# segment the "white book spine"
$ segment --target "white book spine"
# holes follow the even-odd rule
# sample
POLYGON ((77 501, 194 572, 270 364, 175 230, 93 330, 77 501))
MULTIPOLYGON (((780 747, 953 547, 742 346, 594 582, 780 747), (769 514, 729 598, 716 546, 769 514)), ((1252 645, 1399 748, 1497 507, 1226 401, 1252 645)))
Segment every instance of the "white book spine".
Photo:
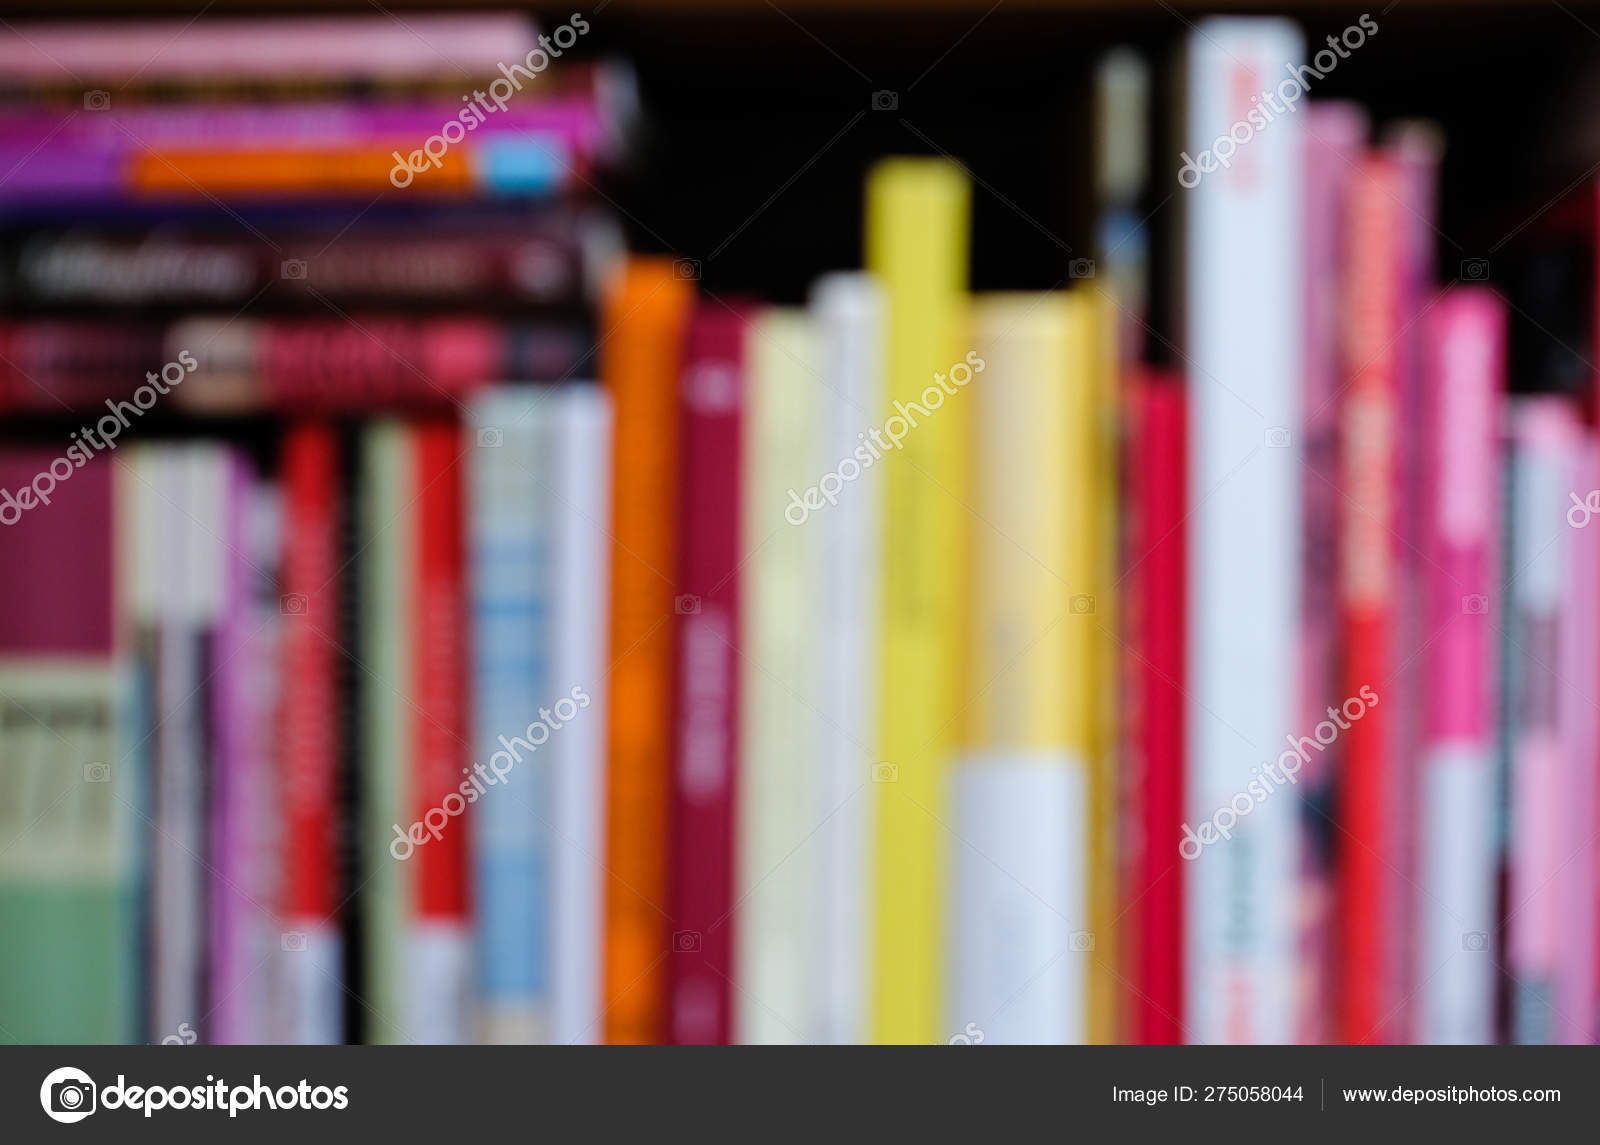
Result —
MULTIPOLYGON (((1247 135, 1259 92, 1276 90, 1303 58, 1302 35, 1286 20, 1209 19, 1192 36, 1188 50, 1186 156, 1210 150, 1220 164, 1175 192, 1186 197, 1186 348, 1191 400, 1188 752, 1188 822, 1200 825, 1247 793, 1253 769, 1273 760, 1296 727, 1299 544, 1300 429, 1301 123, 1297 114, 1279 114, 1234 146, 1218 140, 1247 135)), ((1198 1042, 1282 1043, 1292 1038, 1298 807, 1291 792, 1278 791, 1240 817, 1231 837, 1204 849, 1187 871, 1186 974, 1187 1037, 1198 1042)))
MULTIPOLYGON (((865 992, 868 976, 869 845, 872 748, 877 733, 876 660, 883 486, 875 469, 864 469, 849 491, 807 526, 819 532, 820 625, 816 671, 820 737, 818 745, 819 812, 826 816, 817 838, 820 861, 818 912, 815 926, 818 987, 815 1040, 823 1044, 860 1044, 868 1038, 865 992)), ((812 313, 817 326, 821 375, 828 390, 815 467, 817 475, 833 470, 863 446, 859 435, 879 421, 886 402, 882 355, 883 297, 874 279, 867 274, 841 273, 822 278, 812 296, 812 313)))
POLYGON ((609 396, 596 386, 576 384, 563 392, 557 405, 558 449, 555 500, 554 678, 559 686, 582 686, 591 698, 591 709, 566 727, 553 746, 555 841, 553 857, 553 1041, 559 1044, 593 1044, 601 1037, 600 980, 603 899, 606 699, 610 541, 609 535, 612 414, 609 396))
POLYGON ((813 471, 820 400, 810 322, 802 312, 774 309, 753 320, 743 467, 745 476, 743 538, 750 555, 742 570, 741 746, 735 916, 735 1037, 744 1044, 800 1043, 809 1040, 815 988, 814 936, 818 859, 817 715, 813 690, 815 558, 821 535, 808 522, 797 527, 784 519, 787 489, 805 489, 819 480, 813 471))

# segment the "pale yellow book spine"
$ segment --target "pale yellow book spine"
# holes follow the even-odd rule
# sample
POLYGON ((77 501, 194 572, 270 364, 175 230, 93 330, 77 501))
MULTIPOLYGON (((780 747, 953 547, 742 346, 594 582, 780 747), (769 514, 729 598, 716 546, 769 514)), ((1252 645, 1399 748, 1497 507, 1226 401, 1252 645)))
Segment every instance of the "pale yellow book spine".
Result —
POLYGON ((892 159, 875 166, 867 185, 866 230, 867 264, 886 290, 886 370, 890 407, 884 410, 886 437, 904 432, 886 466, 885 544, 880 756, 874 787, 877 823, 872 975, 872 1037, 879 1043, 929 1043, 938 1036, 942 965, 943 850, 942 791, 961 711, 962 568, 968 517, 964 496, 970 408, 962 391, 940 398, 936 410, 924 405, 970 348, 962 345, 971 189, 959 167, 940 160, 892 159))
POLYGON ((1120 817, 1118 774, 1119 615, 1116 588, 1118 578, 1120 387, 1117 329, 1120 300, 1106 289, 1080 291, 1092 312, 1093 358, 1088 388, 1092 395, 1093 455, 1086 485, 1092 490, 1092 523, 1086 535, 1092 538, 1093 558, 1088 592, 1094 603, 1089 615, 1093 651, 1090 675, 1093 706, 1088 747, 1090 832, 1089 926, 1096 939, 1088 977, 1088 1028, 1090 1043, 1107 1044, 1122 1041, 1119 968, 1121 952, 1117 922, 1120 851, 1117 840, 1120 817))
POLYGON ((1062 750, 1071 743, 1070 710, 1061 699, 1086 666, 1071 663, 1073 622, 1065 588, 1074 557, 1073 509, 1088 469, 1086 403, 1067 386, 1074 312, 1080 301, 1058 294, 981 295, 973 306, 973 340, 983 371, 975 386, 972 500, 976 516, 970 539, 972 578, 969 596, 972 639, 966 677, 970 706, 966 742, 979 752, 995 749, 1062 750))
POLYGON ((788 492, 816 486, 821 476, 817 435, 828 390, 817 377, 811 322, 805 311, 773 308, 753 320, 748 337, 749 364, 742 466, 746 477, 742 514, 743 551, 749 554, 741 569, 741 770, 738 788, 739 856, 737 868, 735 1040, 746 1045, 810 1042, 819 985, 813 952, 818 875, 816 830, 829 810, 820 806, 819 729, 812 665, 817 583, 818 521, 795 525, 784 516, 788 492))

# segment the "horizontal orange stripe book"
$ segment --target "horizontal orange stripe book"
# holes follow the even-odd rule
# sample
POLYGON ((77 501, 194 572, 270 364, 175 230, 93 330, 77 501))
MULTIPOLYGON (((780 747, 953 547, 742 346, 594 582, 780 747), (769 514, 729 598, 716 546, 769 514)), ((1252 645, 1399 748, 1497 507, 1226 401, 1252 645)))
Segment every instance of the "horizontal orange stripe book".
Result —
MULTIPOLYGON (((172 195, 248 193, 371 192, 391 189, 390 172, 397 164, 392 150, 372 148, 288 148, 255 150, 145 150, 132 156, 127 186, 135 193, 172 195)), ((474 185, 466 147, 443 153, 438 169, 429 164, 425 177, 414 180, 412 187, 423 191, 463 193, 474 185)))

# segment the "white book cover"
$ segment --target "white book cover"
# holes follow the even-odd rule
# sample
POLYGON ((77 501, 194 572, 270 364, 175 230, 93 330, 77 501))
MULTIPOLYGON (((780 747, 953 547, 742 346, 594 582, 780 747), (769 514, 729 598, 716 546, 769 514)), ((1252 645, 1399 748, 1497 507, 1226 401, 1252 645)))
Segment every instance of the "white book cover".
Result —
POLYGON ((815 566, 820 536, 813 519, 798 527, 785 519, 786 491, 816 484, 817 429, 827 393, 817 379, 812 327, 802 310, 768 310, 752 322, 743 469, 745 480, 742 535, 749 556, 742 570, 741 746, 736 863, 735 958, 735 1039, 743 1044, 804 1043, 810 1039, 815 990, 814 924, 820 851, 816 831, 822 819, 816 751, 818 720, 811 667, 815 653, 815 566))
POLYGON ((1185 350, 1190 399, 1188 819, 1195 826, 1249 804, 1227 837, 1205 848, 1186 871, 1186 1034, 1203 1043, 1282 1043, 1292 1040, 1298 807, 1292 790, 1276 790, 1258 804, 1248 792, 1254 771, 1278 757, 1287 736, 1310 732, 1296 727, 1300 519, 1301 227, 1301 117, 1293 110, 1266 118, 1256 107, 1261 92, 1279 92, 1303 60, 1303 38, 1292 22, 1271 19, 1219 18, 1202 21, 1188 42, 1184 153, 1171 159, 1185 208, 1185 350), (1192 159, 1200 177, 1185 178, 1192 159))
MULTIPOLYGON (((868 938, 871 774, 878 720, 876 699, 883 486, 875 468, 860 468, 852 486, 804 525, 819 534, 817 676, 819 809, 826 817, 816 840, 820 861, 815 937, 818 1000, 812 1040, 821 1044, 858 1044, 867 1041, 868 938)), ((861 436, 880 421, 887 402, 883 366, 883 297, 875 280, 865 273, 836 273, 819 280, 811 297, 825 397, 814 467, 818 475, 839 468, 845 459, 873 459, 861 436)))
POLYGON ((568 724, 551 744, 554 791, 552 1006, 551 1040, 558 1044, 593 1044, 602 1035, 601 982, 605 845, 604 808, 606 785, 606 700, 610 547, 611 401, 597 385, 577 384, 564 388, 556 399, 556 472, 553 493, 554 578, 553 677, 559 687, 580 687, 590 699, 590 708, 568 724))

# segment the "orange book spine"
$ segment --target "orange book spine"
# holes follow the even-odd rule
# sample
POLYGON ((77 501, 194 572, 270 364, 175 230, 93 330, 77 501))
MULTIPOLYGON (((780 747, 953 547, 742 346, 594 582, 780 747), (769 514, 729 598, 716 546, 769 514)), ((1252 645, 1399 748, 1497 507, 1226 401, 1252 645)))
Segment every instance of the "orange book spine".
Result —
POLYGON ((693 294, 690 281, 676 276, 671 261, 635 258, 627 262, 609 287, 601 309, 600 374, 614 404, 610 711, 609 716, 604 970, 602 1005, 607 1043, 657 1043, 665 1037, 670 925, 667 869, 676 551, 674 527, 678 461, 677 379, 693 294))

